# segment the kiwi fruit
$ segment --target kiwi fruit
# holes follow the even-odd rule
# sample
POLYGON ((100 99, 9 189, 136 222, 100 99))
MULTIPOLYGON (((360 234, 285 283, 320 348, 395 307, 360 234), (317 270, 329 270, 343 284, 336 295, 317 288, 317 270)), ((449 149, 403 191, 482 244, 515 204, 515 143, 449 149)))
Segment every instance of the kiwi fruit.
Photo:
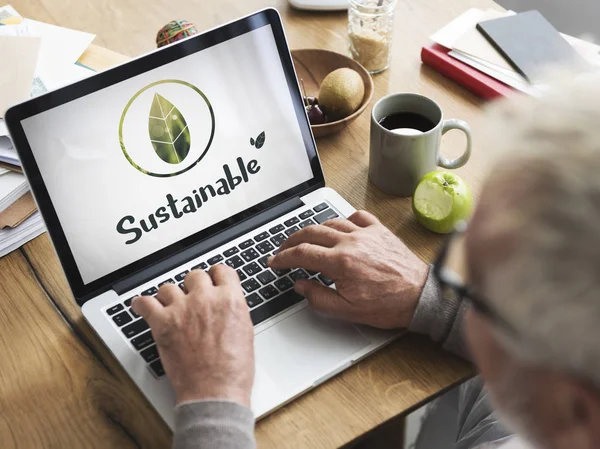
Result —
POLYGON ((340 68, 328 74, 321 84, 318 96, 319 104, 327 116, 328 121, 334 121, 342 119, 350 115, 360 107, 364 96, 364 83, 361 76, 355 71, 349 68, 340 68))

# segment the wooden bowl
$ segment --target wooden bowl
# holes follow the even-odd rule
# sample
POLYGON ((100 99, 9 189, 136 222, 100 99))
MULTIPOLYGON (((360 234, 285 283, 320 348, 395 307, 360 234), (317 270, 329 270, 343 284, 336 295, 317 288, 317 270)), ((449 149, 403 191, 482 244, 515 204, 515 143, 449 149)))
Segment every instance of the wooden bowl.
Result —
POLYGON ((292 50, 291 53, 298 79, 304 81, 307 96, 312 96, 317 97, 321 83, 326 76, 333 71, 340 68, 350 68, 359 73, 363 80, 365 91, 361 105, 354 113, 344 119, 319 125, 311 125, 312 130, 315 137, 321 137, 331 135, 342 131, 364 111, 372 98, 374 89, 373 81, 370 75, 363 66, 347 56, 331 51, 318 49, 300 49, 298 50, 292 50))

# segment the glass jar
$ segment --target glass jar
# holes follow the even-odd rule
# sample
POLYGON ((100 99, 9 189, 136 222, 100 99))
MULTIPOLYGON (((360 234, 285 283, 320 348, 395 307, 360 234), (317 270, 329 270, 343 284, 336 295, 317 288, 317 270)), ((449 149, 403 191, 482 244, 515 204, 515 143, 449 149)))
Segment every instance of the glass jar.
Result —
POLYGON ((348 19, 349 50, 353 58, 362 65, 372 74, 380 72, 388 68, 390 63, 393 32, 394 13, 397 0, 349 0, 348 19))

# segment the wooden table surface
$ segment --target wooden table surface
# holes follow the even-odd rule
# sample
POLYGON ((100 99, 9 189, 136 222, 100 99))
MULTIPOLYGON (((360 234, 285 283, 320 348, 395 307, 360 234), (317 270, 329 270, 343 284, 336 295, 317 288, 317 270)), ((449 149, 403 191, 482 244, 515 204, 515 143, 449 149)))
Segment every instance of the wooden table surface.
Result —
MULTIPOLYGON (((0 260, 0 448, 137 448, 170 447, 171 433, 84 320, 71 295, 47 235, 43 235, 0 260)), ((336 448, 352 441, 406 413, 472 374, 470 365, 446 353, 425 338, 410 335, 393 344, 258 423, 256 433, 260 448, 336 448)), ((266 6, 275 6, 281 11, 291 48, 322 48, 345 53, 347 49, 347 13, 311 13, 294 11, 284 0, 221 0, 214 2, 195 0, 61 0, 11 0, 12 5, 26 17, 98 34, 94 45, 83 55, 82 62, 99 70, 153 49, 155 33, 165 23, 176 18, 186 18, 204 30, 266 6)), ((431 33, 469 7, 500 8, 490 0, 399 0, 396 15, 392 65, 385 73, 374 76, 374 101, 389 93, 406 91, 424 93, 440 103, 446 116, 470 121, 477 141, 482 102, 464 90, 420 63, 419 52, 431 33)), ((418 226, 413 218, 409 199, 387 196, 367 182, 370 108, 342 134, 317 141, 328 184, 342 194, 356 208, 372 211, 424 260, 431 261, 441 239, 418 226)), ((488 164, 485 148, 475 146, 471 161, 458 171, 477 193, 488 164)), ((462 152, 464 136, 452 132, 443 139, 444 154, 454 157, 462 152)))

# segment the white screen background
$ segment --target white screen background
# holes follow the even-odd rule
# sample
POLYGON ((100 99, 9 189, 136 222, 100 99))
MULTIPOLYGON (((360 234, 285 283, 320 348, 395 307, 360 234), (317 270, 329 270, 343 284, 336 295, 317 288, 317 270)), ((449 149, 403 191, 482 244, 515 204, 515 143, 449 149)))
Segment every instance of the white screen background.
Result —
MULTIPOLYGON (((88 283, 312 178, 312 173, 273 35, 269 25, 97 92, 24 120, 22 124, 84 282, 88 283), (142 88, 153 82, 165 79, 179 79, 195 85, 207 96, 214 110, 216 126, 213 143, 201 162, 185 173, 171 178, 151 177, 135 169, 124 157, 118 138, 119 121, 126 103, 142 88), (261 170, 229 195, 211 198, 196 212, 164 223, 135 243, 126 245, 131 236, 117 233, 116 224, 124 215, 132 215, 139 221, 166 204, 165 196, 169 193, 179 200, 196 188, 213 183, 224 175, 222 167, 226 162, 237 175, 236 157, 242 157, 246 163, 253 159, 258 160, 261 170), (249 140, 265 130, 266 140, 261 150, 251 147, 249 140)), ((177 106, 186 118, 192 133, 192 152, 198 152, 194 147, 194 111, 181 99, 177 106)), ((146 126, 140 127, 139 145, 150 145, 146 126)))

